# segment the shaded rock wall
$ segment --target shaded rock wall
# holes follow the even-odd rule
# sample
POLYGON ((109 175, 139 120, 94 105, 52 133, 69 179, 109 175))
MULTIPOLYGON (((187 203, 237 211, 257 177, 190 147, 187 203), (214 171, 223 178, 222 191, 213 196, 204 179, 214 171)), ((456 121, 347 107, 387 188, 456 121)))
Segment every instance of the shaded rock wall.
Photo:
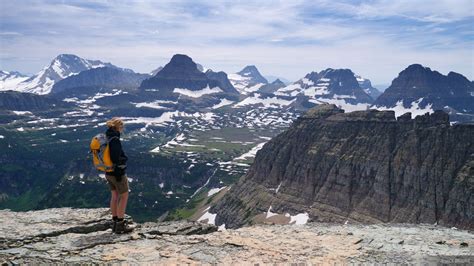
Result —
POLYGON ((249 171, 210 212, 217 213, 216 225, 225 223, 227 227, 236 227, 251 222, 254 216, 267 211, 271 205, 274 212, 295 214, 307 212, 311 220, 341 222, 348 220, 363 222, 383 222, 434 223, 465 228, 474 229, 474 125, 449 125, 448 114, 441 112, 417 117, 413 120, 401 116, 397 122, 392 111, 364 111, 345 114, 332 107, 325 106, 309 112, 294 122, 290 129, 271 140, 258 152, 254 163, 249 171))

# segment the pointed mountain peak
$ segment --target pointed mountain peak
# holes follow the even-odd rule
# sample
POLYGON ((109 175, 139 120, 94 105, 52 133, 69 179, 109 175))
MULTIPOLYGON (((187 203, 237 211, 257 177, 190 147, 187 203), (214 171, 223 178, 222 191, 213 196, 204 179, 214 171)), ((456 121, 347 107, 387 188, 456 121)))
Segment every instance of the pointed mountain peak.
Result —
POLYGON ((255 65, 249 65, 245 67, 240 71, 237 74, 244 76, 261 76, 261 74, 258 70, 255 65))
POLYGON ((279 79, 274 80, 271 84, 274 85, 284 85, 286 84, 279 79))
POLYGON ((245 67, 239 72, 237 73, 242 74, 245 72, 250 72, 259 73, 259 72, 255 65, 249 65, 245 67))
POLYGON ((268 83, 268 82, 261 74, 258 70, 255 65, 249 65, 245 67, 238 73, 236 73, 244 77, 248 77, 252 78, 254 84, 259 83, 269 84, 268 83))

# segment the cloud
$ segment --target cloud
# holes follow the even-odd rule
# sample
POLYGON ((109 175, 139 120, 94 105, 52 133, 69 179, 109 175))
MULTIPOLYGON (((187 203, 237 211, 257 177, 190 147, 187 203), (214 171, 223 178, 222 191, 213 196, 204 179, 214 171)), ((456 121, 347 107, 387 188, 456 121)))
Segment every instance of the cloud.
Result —
POLYGON ((74 53, 88 58, 104 60, 145 73, 165 63, 175 53, 188 53, 197 61, 215 69, 230 72, 238 70, 248 63, 263 67, 265 73, 296 79, 311 71, 331 67, 351 67, 379 83, 388 83, 407 65, 416 62, 423 62, 434 69, 459 71, 472 79, 474 75, 473 56, 473 5, 471 1, 410 1, 406 0, 394 1, 383 0, 367 1, 205 1, 9 1, 2 2, 1 20, 2 28, 2 53, 9 58, 28 58, 24 60, 1 60, 0 68, 30 72, 38 71, 59 53, 74 53))

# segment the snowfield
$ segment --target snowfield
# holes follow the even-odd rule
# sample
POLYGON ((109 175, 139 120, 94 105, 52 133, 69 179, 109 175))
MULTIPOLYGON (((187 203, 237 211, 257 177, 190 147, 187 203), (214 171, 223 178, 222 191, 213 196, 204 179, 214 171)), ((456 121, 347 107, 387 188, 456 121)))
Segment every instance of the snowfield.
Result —
POLYGON ((216 109, 220 108, 224 106, 230 105, 236 102, 232 101, 231 101, 224 98, 225 99, 221 99, 219 103, 211 107, 211 109, 216 109))
POLYGON ((263 142, 254 147, 249 151, 234 159, 234 161, 239 160, 246 160, 248 158, 254 158, 259 150, 263 148, 263 147, 266 142, 263 142))
POLYGON ((423 115, 426 113, 434 113, 434 111, 432 108, 432 103, 428 104, 423 108, 420 107, 420 104, 423 99, 424 98, 421 98, 417 100, 412 102, 409 108, 404 107, 404 104, 402 100, 398 101, 395 106, 391 107, 381 106, 374 106, 370 109, 374 109, 382 111, 391 110, 395 112, 395 116, 397 117, 402 115, 408 112, 411 112, 411 117, 413 118, 419 115, 423 115))
POLYGON ((233 106, 234 108, 248 105, 252 105, 261 104, 265 107, 272 107, 287 106, 294 102, 296 99, 291 100, 287 100, 281 99, 277 97, 271 97, 261 98, 261 94, 256 94, 254 95, 246 98, 233 106))
POLYGON ((208 84, 207 87, 203 88, 204 89, 193 91, 195 90, 190 90, 182 88, 176 88, 172 91, 175 93, 181 94, 192 98, 199 98, 205 95, 210 94, 216 93, 223 92, 219 87, 210 88, 208 84))

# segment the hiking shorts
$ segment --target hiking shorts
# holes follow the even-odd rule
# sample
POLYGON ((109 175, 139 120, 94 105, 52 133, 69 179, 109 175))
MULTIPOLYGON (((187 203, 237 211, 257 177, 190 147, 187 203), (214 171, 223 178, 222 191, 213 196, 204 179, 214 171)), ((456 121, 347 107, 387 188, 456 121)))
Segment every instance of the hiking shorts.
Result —
POLYGON ((122 177, 120 182, 117 181, 115 176, 107 174, 106 173, 106 178, 108 182, 109 186, 111 190, 115 190, 120 194, 124 194, 122 193, 128 192, 129 189, 128 184, 128 180, 126 176, 124 174, 122 177))

